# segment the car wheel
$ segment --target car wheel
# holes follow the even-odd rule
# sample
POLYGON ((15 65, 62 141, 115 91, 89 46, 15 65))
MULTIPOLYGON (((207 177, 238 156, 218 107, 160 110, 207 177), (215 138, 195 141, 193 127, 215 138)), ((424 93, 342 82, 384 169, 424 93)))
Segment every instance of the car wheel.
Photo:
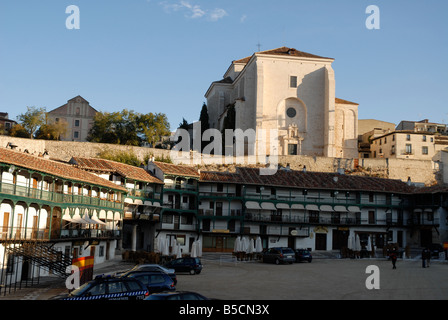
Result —
POLYGON ((280 262, 278 258, 275 260, 275 264, 278 265, 280 264, 280 262))
POLYGON ((194 269, 190 269, 190 275, 195 275, 196 273, 194 269))

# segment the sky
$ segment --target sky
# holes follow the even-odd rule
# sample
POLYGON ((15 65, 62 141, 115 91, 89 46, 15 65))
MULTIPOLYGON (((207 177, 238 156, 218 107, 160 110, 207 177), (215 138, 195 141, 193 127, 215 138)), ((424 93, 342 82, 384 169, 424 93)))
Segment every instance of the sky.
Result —
POLYGON ((259 49, 263 51, 285 46, 321 56, 334 58, 333 66, 336 80, 336 97, 359 103, 359 119, 376 119, 397 124, 402 120, 418 121, 424 119, 440 123, 448 123, 448 1, 434 0, 306 0, 95 0, 0 0, 0 112, 8 112, 10 119, 17 120, 17 116, 26 112, 28 107, 43 107, 49 111, 62 105, 75 96, 82 95, 97 111, 112 112, 126 109, 141 113, 160 112, 167 115, 172 131, 185 119, 190 122, 198 120, 202 104, 207 101, 204 96, 211 83, 222 78, 232 61, 250 56, 259 49), (374 12, 365 10, 371 5, 375 5, 379 19, 372 20, 374 12), (79 19, 75 19, 74 11, 66 9, 73 4, 79 11, 79 19), (378 24, 379 29, 367 28, 366 22, 378 24), (79 28, 71 27, 79 20, 79 28))

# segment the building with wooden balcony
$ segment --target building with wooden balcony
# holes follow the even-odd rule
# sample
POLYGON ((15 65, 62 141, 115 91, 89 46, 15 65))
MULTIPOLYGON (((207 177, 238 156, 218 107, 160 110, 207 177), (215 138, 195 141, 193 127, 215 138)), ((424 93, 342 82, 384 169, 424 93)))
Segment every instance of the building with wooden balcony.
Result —
POLYGON ((124 198, 127 192, 126 188, 68 164, 50 160, 23 152, 2 148, 0 154, 0 262, 2 266, 0 278, 2 282, 8 278, 25 279, 34 277, 43 272, 54 271, 58 262, 65 260, 70 265, 71 258, 94 256, 95 263, 100 263, 113 256, 119 239, 121 240, 123 204, 124 198), (39 250, 48 252, 52 250, 59 258, 52 263, 39 261, 42 256, 39 250), (48 269, 33 268, 45 264, 48 269), (19 248, 26 248, 27 254, 19 248), (35 248, 36 255, 32 255, 35 248))
POLYGON ((403 248, 407 246, 424 246, 433 242, 439 243, 447 240, 446 227, 439 230, 441 220, 446 220, 447 190, 441 191, 435 195, 428 194, 429 190, 420 189, 402 181, 369 177, 353 176, 335 173, 326 173, 299 171, 280 169, 273 175, 260 175, 258 169, 250 168, 237 168, 236 172, 201 172, 199 195, 200 202, 198 213, 199 228, 203 241, 203 251, 233 251, 235 238, 239 235, 255 238, 260 236, 264 247, 287 246, 293 248, 310 248, 314 250, 340 250, 347 247, 349 236, 359 236, 361 244, 365 247, 368 243, 377 250, 381 250, 389 243, 396 243, 403 248))
MULTIPOLYGON (((182 253, 190 253, 194 241, 198 240, 199 235, 198 230, 198 193, 200 174, 198 168, 183 165, 179 165, 155 161, 149 161, 147 168, 148 172, 164 182, 163 197, 163 206, 161 212, 161 221, 158 228, 156 238, 161 238, 165 240, 171 249, 175 244, 180 246, 182 253)), ((156 250, 162 251, 160 247, 156 250)))
POLYGON ((159 179, 149 173, 143 168, 103 159, 93 158, 73 157, 69 162, 79 168, 94 173, 100 177, 126 189, 127 191, 124 197, 123 217, 122 248, 133 251, 140 250, 144 250, 150 252, 154 250, 154 242, 156 227, 160 221, 160 217, 163 201, 163 182, 159 179))

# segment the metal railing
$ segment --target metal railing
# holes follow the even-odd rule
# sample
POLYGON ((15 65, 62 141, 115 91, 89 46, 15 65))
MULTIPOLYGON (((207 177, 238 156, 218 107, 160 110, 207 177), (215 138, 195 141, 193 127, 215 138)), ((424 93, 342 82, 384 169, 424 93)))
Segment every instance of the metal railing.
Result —
POLYGON ((10 227, 0 226, 0 241, 16 241, 31 240, 40 241, 57 240, 69 238, 77 239, 78 238, 117 238, 121 236, 121 230, 95 229, 85 229, 73 228, 63 229, 51 232, 51 236, 49 228, 36 228, 14 227, 10 227))
POLYGON ((121 210, 123 207, 123 202, 115 200, 114 201, 103 198, 96 197, 92 197, 87 195, 69 194, 62 193, 33 188, 2 182, 0 182, 0 193, 3 193, 23 197, 37 199, 45 201, 60 203, 87 204, 121 210))

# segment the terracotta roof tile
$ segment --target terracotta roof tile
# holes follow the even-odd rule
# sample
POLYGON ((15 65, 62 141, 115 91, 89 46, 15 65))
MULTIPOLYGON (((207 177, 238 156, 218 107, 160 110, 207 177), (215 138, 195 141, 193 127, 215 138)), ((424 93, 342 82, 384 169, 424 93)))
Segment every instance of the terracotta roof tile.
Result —
POLYGON ((124 187, 119 186, 92 173, 82 170, 71 165, 39 157, 22 152, 1 148, 0 151, 0 162, 44 173, 53 175, 60 178, 89 183, 121 191, 127 191, 124 187))
POLYGON ((356 191, 360 190, 365 191, 405 193, 411 193, 413 189, 403 182, 399 180, 386 179, 370 177, 343 175, 336 173, 306 172, 290 170, 279 170, 273 175, 259 175, 259 168, 246 168, 238 167, 236 173, 214 172, 201 172, 201 182, 237 183, 259 185, 299 188, 356 191))
POLYGON ((345 100, 337 98, 335 98, 335 102, 337 103, 344 104, 359 105, 358 103, 345 100))
MULTIPOLYGON (((332 58, 324 57, 297 50, 297 49, 286 47, 281 47, 279 48, 257 52, 255 52, 259 54, 276 55, 293 56, 298 57, 313 58, 328 59, 334 59, 332 58)), ((248 63, 252 56, 251 56, 241 59, 233 61, 235 63, 248 63)))
POLYGON ((152 175, 142 168, 110 160, 94 158, 73 157, 69 162, 75 165, 80 169, 96 171, 103 172, 115 172, 126 178, 145 182, 163 184, 163 182, 157 178, 152 175))
POLYGON ((172 164, 163 162, 153 161, 154 165, 155 165, 165 174, 179 175, 186 176, 195 177, 199 178, 200 174, 197 168, 189 166, 172 164))

